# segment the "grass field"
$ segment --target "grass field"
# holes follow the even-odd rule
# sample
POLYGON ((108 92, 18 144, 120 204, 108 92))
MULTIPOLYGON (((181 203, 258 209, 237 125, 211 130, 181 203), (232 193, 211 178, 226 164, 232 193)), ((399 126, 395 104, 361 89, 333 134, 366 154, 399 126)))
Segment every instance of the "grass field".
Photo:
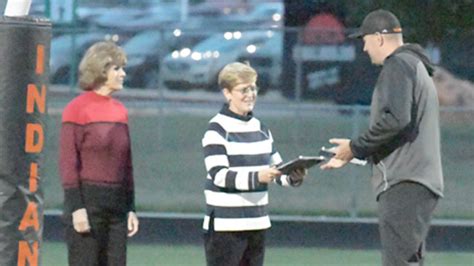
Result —
MULTIPOLYGON (((132 113, 130 118, 136 190, 137 210, 142 211, 201 213, 204 209, 203 182, 205 174, 201 146, 201 140, 209 119, 216 110, 193 112, 182 112, 179 108, 163 111, 160 115, 140 115, 132 113)), ((350 214, 361 216, 373 216, 376 208, 374 197, 369 179, 370 171, 369 167, 349 166, 337 171, 323 172, 316 168, 310 170, 309 176, 304 185, 296 189, 281 188, 277 186, 270 186, 270 212, 274 214, 297 215, 323 215, 346 216, 350 214)), ((321 112, 317 110, 307 110, 303 112, 288 112, 283 117, 270 114, 258 115, 271 130, 277 147, 284 159, 291 159, 300 154, 315 155, 321 146, 328 146, 328 139, 332 137, 350 137, 366 127, 368 116, 357 117, 337 112, 321 112)), ((472 163, 474 159, 474 124, 470 115, 464 117, 450 116, 442 118, 442 138, 443 164, 445 176, 445 197, 437 208, 435 216, 445 218, 474 218, 474 194, 470 192, 474 186, 472 175, 472 163)), ((46 209, 62 208, 62 193, 57 170, 57 148, 60 116, 52 114, 47 122, 47 129, 44 165, 41 170, 46 209)), ((275 109, 282 109, 276 105, 275 109)))
MULTIPOLYGON (((306 248, 284 248, 270 247, 266 249, 265 264, 266 266, 275 265, 289 266, 298 265, 324 266, 331 265, 372 266, 376 266, 380 265, 380 258, 379 251, 375 250, 344 250, 328 249, 306 248)), ((128 245, 128 265, 133 266, 177 265, 205 265, 205 260, 202 246, 175 246, 153 245, 135 245, 128 245)), ((425 265, 430 266, 449 266, 454 265, 465 266, 474 265, 474 253, 440 253, 429 252, 425 265)), ((42 256, 43 265, 52 266, 60 266, 67 265, 67 256, 65 244, 56 242, 46 242, 43 247, 42 251, 43 257, 42 256)))

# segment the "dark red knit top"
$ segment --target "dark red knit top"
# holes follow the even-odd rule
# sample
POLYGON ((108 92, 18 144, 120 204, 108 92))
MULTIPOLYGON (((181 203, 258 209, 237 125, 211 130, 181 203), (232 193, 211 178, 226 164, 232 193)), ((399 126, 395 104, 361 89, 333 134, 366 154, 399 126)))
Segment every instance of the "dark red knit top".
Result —
POLYGON ((63 112, 60 139, 59 166, 61 179, 65 194, 64 204, 65 212, 72 212, 78 209, 91 206, 110 209, 114 211, 126 212, 134 209, 134 189, 130 140, 128 124, 128 112, 124 105, 116 99, 90 91, 82 94, 71 101, 65 108, 63 112))

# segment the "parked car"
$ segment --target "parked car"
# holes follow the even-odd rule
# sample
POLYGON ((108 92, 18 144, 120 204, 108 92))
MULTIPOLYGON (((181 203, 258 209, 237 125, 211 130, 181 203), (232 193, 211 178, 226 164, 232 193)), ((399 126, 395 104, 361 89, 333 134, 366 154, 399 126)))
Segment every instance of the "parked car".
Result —
POLYGON ((241 14, 245 13, 248 9, 249 5, 243 1, 227 1, 217 0, 211 1, 207 0, 207 1, 193 5, 190 5, 189 10, 190 15, 211 16, 217 16, 237 14, 241 14))
POLYGON ((191 47, 200 41, 202 41, 204 37, 200 35, 195 35, 192 31, 188 32, 182 32, 179 34, 173 31, 167 30, 146 30, 136 35, 127 41, 123 46, 127 54, 128 59, 126 67, 127 76, 125 81, 125 85, 134 88, 156 88, 158 85, 160 63, 163 58, 173 50, 180 49, 184 47, 191 47))
POLYGON ((195 36, 199 35, 203 36, 207 38, 217 33, 225 31, 240 31, 252 28, 255 28, 255 26, 245 21, 229 19, 227 16, 208 16, 210 17, 202 16, 190 16, 187 20, 182 22, 178 22, 172 25, 172 28, 179 30, 182 32, 192 33, 195 36))
POLYGON ((168 52, 166 46, 163 40, 162 32, 154 30, 147 31, 144 31, 130 39, 122 46, 127 54, 127 63, 126 68, 127 76, 125 81, 125 85, 131 87, 139 87, 148 88, 156 86, 159 68, 159 64, 162 53, 168 52))
POLYGON ((228 17, 229 20, 236 20, 245 22, 249 24, 271 27, 279 27, 283 25, 284 8, 284 4, 281 2, 265 2, 255 5, 248 13, 229 16, 228 17))
POLYGON ((140 8, 131 9, 117 8, 117 10, 102 15, 96 19, 95 23, 97 27, 110 30, 111 29, 118 32, 122 35, 130 37, 142 31, 162 28, 174 22, 179 21, 180 17, 180 12, 178 8, 173 6, 165 7, 158 6, 156 7, 145 9, 138 9, 140 8))
POLYGON ((282 68, 283 36, 282 32, 276 31, 272 31, 267 33, 269 36, 268 40, 258 48, 249 47, 246 51, 237 61, 248 61, 253 68, 258 72, 258 84, 261 93, 265 93, 269 89, 279 87, 280 79, 282 68))
POLYGON ((187 89, 193 87, 215 88, 217 85, 217 77, 218 73, 222 67, 229 63, 237 60, 242 55, 249 45, 257 47, 265 43, 268 38, 265 31, 255 31, 239 32, 232 32, 218 33, 199 43, 195 46, 191 48, 184 48, 180 50, 175 50, 164 58, 160 73, 160 76, 164 85, 171 89, 187 89))
POLYGON ((103 13, 94 19, 93 23, 97 26, 103 28, 118 28, 121 24, 132 21, 139 18, 143 17, 144 14, 146 14, 146 11, 138 8, 130 8, 117 7, 113 8, 109 8, 108 11, 103 13))
POLYGON ((86 49, 95 42, 102 40, 105 40, 106 35, 102 33, 95 32, 91 33, 65 34, 55 38, 51 41, 50 64, 50 82, 54 84, 56 83, 65 84, 70 82, 71 69, 75 69, 86 49))
MULTIPOLYGON (((111 8, 107 6, 91 6, 79 5, 76 9, 76 17, 79 22, 84 25, 87 25, 87 27, 91 26, 92 27, 97 26, 97 20, 105 14, 116 11, 116 8, 111 8)), ((121 13, 120 11, 116 13, 121 13)))
POLYGON ((179 21, 180 17, 179 12, 180 11, 171 9, 172 10, 167 10, 162 13, 154 13, 148 14, 138 18, 128 21, 122 21, 115 26, 121 30, 121 31, 133 33, 134 32, 139 32, 144 30, 165 28, 170 25, 174 22, 179 21))

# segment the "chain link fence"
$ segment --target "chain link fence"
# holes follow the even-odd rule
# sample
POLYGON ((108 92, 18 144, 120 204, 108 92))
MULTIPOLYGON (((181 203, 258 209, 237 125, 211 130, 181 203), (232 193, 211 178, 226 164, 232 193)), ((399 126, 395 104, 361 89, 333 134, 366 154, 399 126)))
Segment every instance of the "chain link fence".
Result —
MULTIPOLYGON (((367 128, 369 103, 379 68, 371 65, 368 56, 362 52, 362 43, 344 38, 350 29, 316 24, 311 27, 283 27, 282 21, 270 16, 269 23, 226 19, 210 14, 203 16, 197 8, 186 24, 179 22, 182 14, 169 5, 167 12, 176 16, 159 16, 162 7, 157 4, 156 8, 141 8, 133 6, 118 6, 111 12, 99 7, 85 8, 80 6, 78 10, 81 20, 73 27, 55 26, 51 49, 48 137, 43 175, 46 208, 53 209, 62 207, 62 193, 57 168, 57 147, 61 112, 64 105, 76 95, 77 65, 85 50, 96 41, 108 39, 118 42, 128 53, 126 92, 118 95, 129 107, 136 185, 137 208, 141 211, 199 213, 204 211, 203 183, 206 176, 201 148, 201 140, 210 118, 218 111, 223 100, 217 87, 216 76, 222 66, 233 61, 249 61, 259 74, 258 84, 263 91, 254 113, 272 130, 277 147, 284 158, 288 160, 300 155, 316 155, 322 146, 328 146, 330 137, 354 137, 367 128)), ((362 217, 375 215, 376 202, 369 182, 370 168, 350 165, 342 170, 323 172, 316 168, 309 170, 310 177, 302 187, 294 189, 271 186, 270 206, 272 214, 298 215, 317 215, 362 217)), ((437 217, 474 219, 473 198, 470 191, 474 184, 470 167, 474 158, 474 128, 472 103, 460 100, 459 108, 443 108, 441 117, 442 147, 446 189, 446 198, 442 200, 436 213, 437 217)), ((465 45, 472 33, 454 29, 442 42, 424 44, 434 62, 462 78, 472 80, 473 69, 470 50, 474 45, 465 45)), ((239 12, 244 7, 236 6, 228 12, 239 12)), ((444 97, 454 94, 448 91, 444 97)))
MULTIPOLYGON (((220 109, 219 95, 203 92, 202 97, 194 101, 158 97, 154 100, 127 99, 122 93, 121 98, 129 108, 136 190, 137 209, 141 211, 191 213, 202 213, 205 207, 203 194, 204 182, 206 174, 202 155, 201 140, 206 129, 208 120, 220 109)), ((275 100, 264 95, 257 105, 255 113, 272 131, 276 145, 284 159, 288 160, 300 155, 317 155, 321 147, 330 145, 327 140, 332 137, 354 137, 368 127, 368 108, 363 106, 346 106, 306 103, 297 103, 285 100, 275 100)), ((310 169, 308 178, 303 186, 296 188, 282 188, 275 185, 270 187, 270 207, 273 214, 312 216, 316 215, 361 217, 374 216, 376 205, 375 198, 370 185, 370 168, 350 165, 342 169, 333 171, 322 171, 317 168, 310 169)), ((464 218, 473 219, 473 197, 470 191, 474 185, 471 168, 474 157, 474 148, 472 142, 474 138, 474 109, 464 108, 458 109, 443 109, 441 113, 442 156, 445 179, 446 195, 436 212, 436 217, 449 218, 464 218)), ((58 132, 59 134, 61 107, 50 102, 46 154, 42 176, 46 209, 62 208, 62 193, 57 168, 58 132)))

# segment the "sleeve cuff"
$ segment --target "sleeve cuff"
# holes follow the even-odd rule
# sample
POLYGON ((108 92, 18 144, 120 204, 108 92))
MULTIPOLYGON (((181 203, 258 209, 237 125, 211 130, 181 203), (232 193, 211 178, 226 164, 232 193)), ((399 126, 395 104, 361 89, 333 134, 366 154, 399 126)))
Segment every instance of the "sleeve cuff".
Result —
POLYGON ((255 172, 249 172, 249 179, 250 177, 249 184, 249 190, 259 190, 264 189, 267 185, 267 184, 259 182, 258 177, 258 171, 253 171, 255 172))
POLYGON ((357 146, 357 140, 351 140, 350 143, 350 148, 355 158, 360 159, 366 159, 368 156, 364 150, 360 147, 357 146))
POLYGON ((131 211, 132 212, 136 212, 135 205, 134 195, 134 191, 130 191, 130 196, 129 194, 127 205, 129 212, 131 211))
POLYGON ((79 188, 68 188, 70 189, 65 189, 64 193, 64 204, 65 212, 67 212, 71 213, 78 209, 85 208, 84 203, 83 204, 81 193, 79 188))

